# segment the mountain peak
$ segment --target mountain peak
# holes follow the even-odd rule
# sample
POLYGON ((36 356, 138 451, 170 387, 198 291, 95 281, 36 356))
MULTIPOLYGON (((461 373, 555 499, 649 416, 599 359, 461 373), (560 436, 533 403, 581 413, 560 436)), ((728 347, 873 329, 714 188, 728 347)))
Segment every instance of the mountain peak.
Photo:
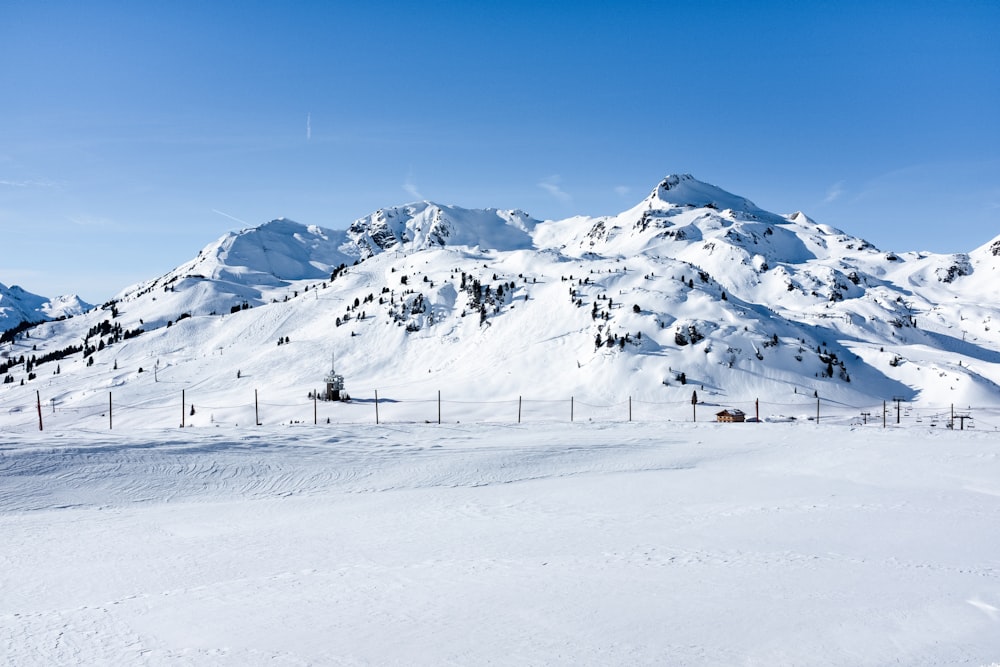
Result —
POLYGON ((17 285, 7 286, 0 282, 0 332, 10 329, 24 322, 35 322, 49 320, 81 314, 92 307, 75 295, 65 295, 54 298, 49 298, 31 293, 17 285))
POLYGON ((669 174, 653 190, 646 201, 657 206, 708 207, 722 210, 729 209, 745 212, 757 211, 758 207, 749 200, 726 191, 714 185, 697 180, 690 174, 669 174))
POLYGON ((527 249, 534 245, 530 234, 539 222, 520 210, 470 209, 424 201, 395 207, 381 209, 352 223, 347 232, 362 257, 368 257, 393 248, 405 248, 416 250, 453 245, 475 246, 500 250, 527 249))
POLYGON ((344 240, 341 234, 312 225, 307 226, 286 218, 277 218, 257 226, 226 235, 201 252, 202 258, 213 263, 210 273, 213 277, 241 282, 251 275, 256 280, 264 278, 281 282, 309 278, 320 278, 340 263, 348 263, 354 260, 339 251, 344 240))

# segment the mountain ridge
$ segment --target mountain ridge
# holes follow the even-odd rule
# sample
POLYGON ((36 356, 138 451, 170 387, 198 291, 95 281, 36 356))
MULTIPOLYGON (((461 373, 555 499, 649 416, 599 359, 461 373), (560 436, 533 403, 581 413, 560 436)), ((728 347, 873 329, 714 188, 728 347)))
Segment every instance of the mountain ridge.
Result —
MULTIPOLYGON (((31 345, 50 354, 87 341, 81 350, 66 355, 60 375, 45 379, 45 386, 68 398, 78 394, 95 371, 115 386, 142 388, 147 380, 133 369, 160 358, 178 383, 195 383, 223 393, 234 391, 226 379, 249 372, 287 390, 316 383, 333 351, 356 387, 450 387, 468 397, 510 396, 532 388, 549 396, 568 392, 594 400, 630 397, 667 403, 687 400, 695 383, 703 400, 725 402, 762 394, 797 401, 814 395, 846 406, 899 397, 931 404, 1000 402, 1000 340, 993 322, 1000 314, 991 302, 1000 238, 964 254, 893 253, 797 212, 785 216, 761 210, 749 200, 685 175, 665 177, 642 202, 616 215, 540 221, 517 209, 470 209, 420 202, 375 211, 340 232, 280 219, 223 236, 172 272, 128 288, 93 312, 31 330, 31 345)), ((6 361, 7 391, 18 393, 28 374, 26 367, 6 361)), ((0 349, 0 357, 14 360, 27 342, 21 338, 0 349)))
POLYGON ((63 318, 79 314, 93 307, 75 295, 64 295, 52 298, 42 296, 32 293, 17 285, 7 286, 0 282, 0 333, 28 323, 63 318))

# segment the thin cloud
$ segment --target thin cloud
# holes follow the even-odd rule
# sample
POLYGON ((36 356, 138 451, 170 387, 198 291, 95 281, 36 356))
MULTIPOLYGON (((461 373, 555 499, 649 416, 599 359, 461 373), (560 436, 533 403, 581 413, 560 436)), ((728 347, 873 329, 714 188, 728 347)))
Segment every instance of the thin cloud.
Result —
POLYGON ((306 137, 307 141, 311 140, 311 112, 307 113, 306 126, 306 137))
POLYGON ((822 202, 824 204, 829 204, 840 198, 844 193, 844 181, 838 181, 829 187, 826 195, 822 202))
POLYGON ((211 211, 217 214, 227 218, 234 221, 241 223, 247 227, 251 227, 251 224, 241 219, 221 211, 213 208, 211 211))
POLYGON ((631 189, 628 186, 620 185, 614 188, 614 192, 621 197, 625 197, 629 194, 631 189))
POLYGON ((76 216, 69 216, 68 220, 75 225, 87 228, 117 228, 118 226, 115 221, 109 218, 99 216, 81 215, 76 216))
POLYGON ((18 188, 45 187, 54 187, 55 183, 46 180, 28 179, 0 179, 0 186, 18 188))
POLYGON ((559 175, 553 175, 536 184, 541 188, 550 194, 554 198, 563 203, 569 203, 572 199, 571 195, 562 189, 559 184, 562 180, 559 175))
POLYGON ((422 193, 418 190, 417 186, 413 183, 412 174, 406 176, 406 178, 402 186, 402 187, 409 195, 418 200, 424 200, 425 198, 422 193))

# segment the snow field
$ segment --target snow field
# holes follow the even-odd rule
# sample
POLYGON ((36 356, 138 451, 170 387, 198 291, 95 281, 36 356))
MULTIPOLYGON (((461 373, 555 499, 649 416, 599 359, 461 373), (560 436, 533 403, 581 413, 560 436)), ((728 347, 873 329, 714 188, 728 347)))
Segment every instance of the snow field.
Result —
POLYGON ((7 435, 0 444, 0 591, 0 653, 9 664, 207 664, 238 665, 371 664, 768 664, 855 665, 988 664, 1000 656, 1000 484, 995 433, 773 424, 560 424, 478 424, 174 429, 133 434, 87 432, 7 435))

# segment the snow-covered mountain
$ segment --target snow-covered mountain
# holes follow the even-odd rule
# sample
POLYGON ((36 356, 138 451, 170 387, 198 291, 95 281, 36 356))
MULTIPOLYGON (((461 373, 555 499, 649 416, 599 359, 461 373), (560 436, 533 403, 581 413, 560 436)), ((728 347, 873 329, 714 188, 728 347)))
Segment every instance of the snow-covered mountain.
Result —
POLYGON ((530 249, 533 245, 531 234, 539 222, 521 211, 513 210, 505 211, 493 209, 470 210, 452 206, 441 206, 427 201, 381 210, 352 223, 347 233, 360 257, 367 258, 386 250, 403 249, 410 251, 451 246, 466 246, 501 250, 530 249))
POLYGON ((74 295, 66 295, 54 298, 48 298, 31 293, 16 285, 8 287, 0 282, 0 333, 12 329, 26 322, 30 323, 77 315, 93 307, 74 295))
POLYGON ((202 249, 194 259, 157 278, 126 288, 104 306, 118 310, 127 309, 141 315, 141 325, 147 329, 156 328, 180 316, 213 315, 239 308, 258 306, 288 296, 291 286, 306 281, 327 278, 340 267, 353 264, 360 254, 351 247, 345 231, 333 231, 280 218, 255 227, 229 233, 202 249))
POLYGON ((640 203, 617 215, 539 221, 520 211, 470 210, 424 202, 378 210, 337 232, 281 219, 228 235, 204 248, 196 258, 165 275, 127 289, 95 311, 33 328, 29 336, 0 347, 0 371, 10 381, 0 387, 0 400, 17 402, 39 387, 68 405, 104 386, 149 397, 151 366, 177 386, 196 386, 222 405, 245 394, 248 377, 280 394, 300 397, 323 383, 332 353, 353 397, 368 396, 381 387, 401 400, 442 390, 476 405, 531 394, 541 400, 571 397, 606 405, 631 398, 653 410, 689 404, 692 391, 715 405, 744 405, 758 398, 779 408, 817 398, 850 410, 897 398, 929 406, 1000 404, 1000 334, 994 325, 1000 237, 964 255, 882 251, 863 239, 816 222, 800 212, 782 216, 685 174, 664 178, 640 203), (47 360, 30 365, 30 347, 47 360), (41 374, 58 358, 59 374, 41 374))

